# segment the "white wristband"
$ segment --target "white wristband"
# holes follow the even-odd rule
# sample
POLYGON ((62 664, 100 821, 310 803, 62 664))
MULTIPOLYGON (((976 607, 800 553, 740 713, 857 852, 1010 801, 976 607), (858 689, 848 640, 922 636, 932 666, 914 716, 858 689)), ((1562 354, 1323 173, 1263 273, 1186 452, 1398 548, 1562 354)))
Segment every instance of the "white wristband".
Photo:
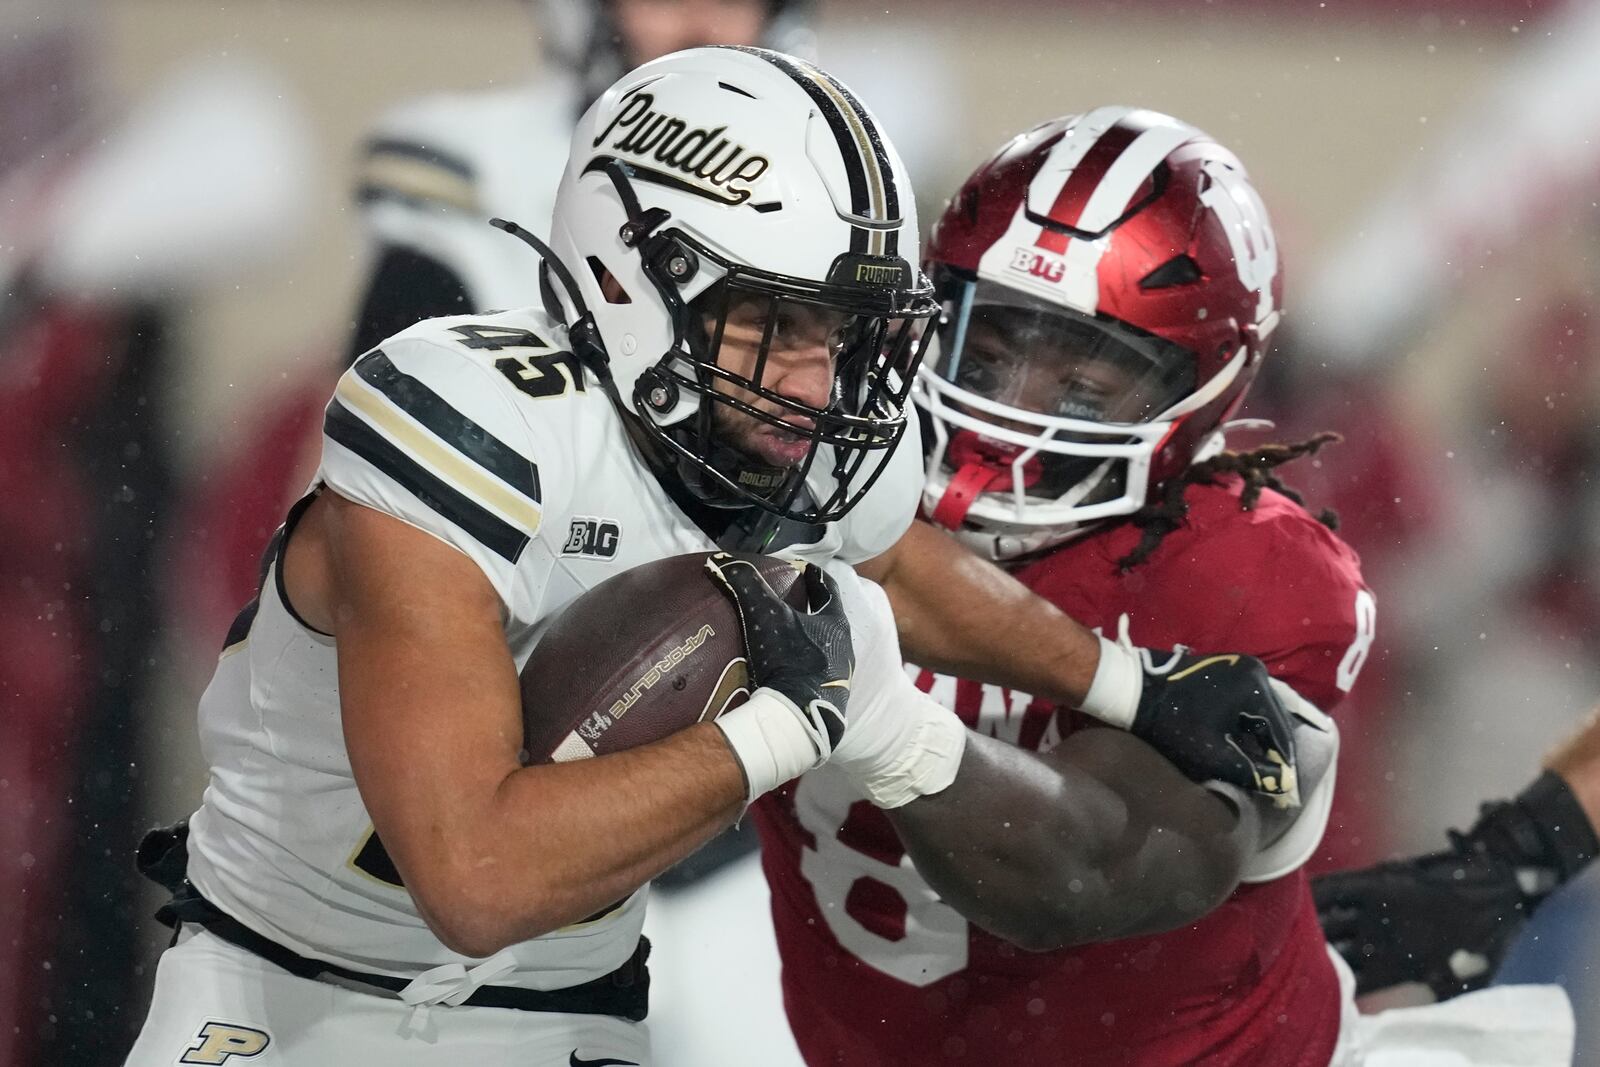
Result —
POLYGON ((741 705, 719 716, 714 722, 723 733, 745 773, 748 803, 819 764, 819 753, 810 733, 801 721, 799 712, 784 696, 769 688, 759 688, 741 705))
POLYGON ((1138 651, 1100 636, 1100 657, 1092 683, 1080 706, 1080 710, 1110 725, 1126 730, 1132 726, 1143 687, 1143 672, 1138 651))

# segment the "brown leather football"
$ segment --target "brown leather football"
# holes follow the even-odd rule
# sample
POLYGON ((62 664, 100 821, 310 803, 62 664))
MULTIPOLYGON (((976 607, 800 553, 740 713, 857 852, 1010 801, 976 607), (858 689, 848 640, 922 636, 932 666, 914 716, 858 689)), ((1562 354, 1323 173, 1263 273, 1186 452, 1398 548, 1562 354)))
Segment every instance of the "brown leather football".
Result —
MULTIPOLYGON (((526 755, 530 763, 568 761, 632 748, 667 736, 699 721, 709 721, 748 698, 745 650, 733 601, 704 565, 708 552, 670 557, 635 567, 606 580, 571 603, 543 636, 520 674, 526 755)), ((798 568, 788 561, 764 555, 734 554, 755 563, 774 591, 793 607, 804 608, 805 593, 798 568)))

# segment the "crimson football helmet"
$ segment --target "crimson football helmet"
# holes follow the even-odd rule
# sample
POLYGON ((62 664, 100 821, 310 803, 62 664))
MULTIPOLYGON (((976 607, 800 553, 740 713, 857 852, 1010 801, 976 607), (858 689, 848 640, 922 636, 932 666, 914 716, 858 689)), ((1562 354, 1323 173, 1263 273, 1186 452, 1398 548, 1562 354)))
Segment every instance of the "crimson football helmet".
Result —
POLYGON ((916 382, 914 397, 930 423, 924 512, 993 559, 1015 558, 1066 540, 1094 522, 1139 511, 1164 482, 1222 448, 1222 425, 1241 404, 1278 322, 1281 284, 1277 246, 1265 208, 1237 158, 1203 132, 1164 114, 1125 107, 1103 107, 1081 115, 1055 119, 1011 140, 965 182, 934 227, 927 262, 946 314, 934 347, 916 382))

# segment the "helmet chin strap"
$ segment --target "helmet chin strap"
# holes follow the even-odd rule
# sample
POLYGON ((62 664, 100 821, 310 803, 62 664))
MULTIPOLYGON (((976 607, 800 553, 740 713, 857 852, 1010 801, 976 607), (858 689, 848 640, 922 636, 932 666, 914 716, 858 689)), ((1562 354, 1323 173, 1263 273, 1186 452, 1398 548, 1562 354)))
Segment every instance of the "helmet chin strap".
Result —
POLYGON ((514 222, 496 217, 489 220, 489 224, 527 243, 541 257, 540 290, 546 312, 565 324, 574 354, 586 368, 592 372, 608 395, 620 407, 620 400, 609 367, 609 360, 593 314, 587 306, 571 273, 547 243, 514 222), (551 272, 559 280, 577 317, 569 323, 568 316, 550 282, 551 272))
POLYGON ((983 463, 968 463, 959 468, 951 477, 942 496, 930 515, 930 519, 936 524, 951 530, 959 529, 967 514, 978 498, 998 481, 1010 482, 1008 474, 983 463))
MULTIPOLYGON (((1020 451, 985 440, 972 430, 960 431, 951 441, 944 460, 956 468, 939 502, 930 515, 932 521, 951 530, 959 529, 972 506, 983 493, 1009 490, 1013 485, 1014 457, 1020 451)), ((1024 490, 1036 484, 1043 475, 1042 465, 1036 454, 1024 464, 1021 471, 1024 490)))
MULTIPOLYGON (((723 443, 713 436, 710 442, 709 454, 704 457, 706 463, 725 477, 755 494, 778 500, 791 488, 798 469, 774 466, 743 450, 723 443)), ((726 490, 681 456, 678 465, 679 477, 694 496, 710 506, 722 509, 744 509, 751 506, 749 501, 729 496, 726 490)))

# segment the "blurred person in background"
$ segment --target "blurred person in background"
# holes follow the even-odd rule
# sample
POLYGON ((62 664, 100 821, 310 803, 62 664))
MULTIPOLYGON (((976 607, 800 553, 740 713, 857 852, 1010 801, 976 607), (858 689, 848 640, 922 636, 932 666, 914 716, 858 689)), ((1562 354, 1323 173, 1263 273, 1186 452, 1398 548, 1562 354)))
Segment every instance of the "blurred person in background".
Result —
POLYGON ((1544 761, 1542 773, 1513 799, 1484 802, 1478 819, 1467 832, 1449 831, 1450 849, 1317 878, 1314 889, 1322 924, 1330 943, 1353 969, 1359 994, 1380 992, 1405 983, 1423 983, 1440 1001, 1483 987, 1493 978, 1532 915, 1558 890, 1591 866, 1600 848, 1600 711, 1598 707, 1582 728, 1558 745, 1544 761))
POLYGON ((140 963, 142 895, 126 868, 127 841, 138 833, 146 776, 142 740, 159 694, 175 473, 173 376, 182 358, 180 308, 202 288, 281 249, 295 232, 296 180, 305 151, 293 105, 252 71, 206 67, 175 72, 165 87, 123 106, 103 95, 92 3, 21 3, 0 10, 0 151, 0 499, 0 699, 5 735, 0 751, 0 891, 9 930, 0 940, 0 1063, 110 1064, 138 1022, 124 1009, 140 963))
POLYGON ((423 318, 516 306, 526 300, 528 270, 520 249, 485 224, 489 216, 518 220, 540 234, 548 227, 556 188, 566 158, 572 125, 598 93, 624 72, 664 54, 699 45, 760 45, 803 57, 810 54, 812 0, 545 0, 532 4, 549 69, 536 80, 512 89, 425 97, 402 105, 379 122, 363 149, 358 197, 373 251, 348 355, 351 360, 384 338, 423 318))
MULTIPOLYGON (((1545 761, 1550 774, 1519 792, 1515 769, 1534 759, 1542 740, 1568 731, 1575 712, 1589 704, 1597 676, 1595 605, 1599 500, 1593 486, 1597 416, 1593 298, 1574 263, 1594 253, 1594 233, 1556 231, 1543 234, 1481 286, 1486 293, 1504 292, 1509 279, 1519 300, 1496 315, 1474 307, 1475 336, 1451 338, 1452 359, 1478 371, 1461 386, 1461 421, 1450 442, 1455 461, 1436 466, 1433 483, 1447 510, 1447 526, 1411 562, 1410 600, 1431 610, 1413 619, 1412 680, 1399 730, 1390 734, 1391 802, 1405 827, 1403 857, 1428 847, 1437 831, 1487 795, 1516 796, 1487 805, 1476 825, 1451 834, 1449 850, 1328 880, 1323 892, 1324 917, 1351 955, 1370 953, 1358 975, 1381 1003, 1418 995, 1397 984, 1421 981, 1441 998, 1488 982, 1559 981, 1578 1004, 1594 1003, 1600 987, 1594 961, 1600 949, 1600 880, 1580 863, 1585 843, 1555 835, 1584 830, 1561 785, 1581 786, 1582 763, 1545 761)), ((1578 1015, 1579 1063, 1600 1063, 1600 1020, 1588 1011, 1578 1015)))

